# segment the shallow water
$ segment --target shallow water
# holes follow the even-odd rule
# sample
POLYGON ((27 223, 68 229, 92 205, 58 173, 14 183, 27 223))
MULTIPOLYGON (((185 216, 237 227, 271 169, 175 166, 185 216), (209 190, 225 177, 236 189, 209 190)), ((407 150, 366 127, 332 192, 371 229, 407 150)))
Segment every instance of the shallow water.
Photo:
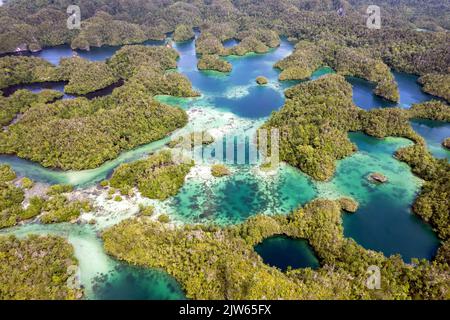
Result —
POLYGON ((255 246, 255 250, 262 258, 265 263, 271 266, 275 266, 285 272, 290 266, 292 269, 305 268, 310 268, 315 269, 320 266, 319 262, 312 249, 306 240, 300 239, 295 239, 283 236, 274 236, 264 240, 259 244, 255 246))
POLYGON ((98 168, 79 171, 75 171, 71 170, 67 171, 49 169, 38 164, 15 156, 4 155, 0 155, 0 163, 5 163, 11 165, 19 176, 26 176, 36 181, 54 184, 63 183, 71 184, 77 187, 83 187, 92 185, 101 181, 108 177, 116 167, 122 163, 137 160, 159 149, 171 139, 165 138, 121 154, 115 159, 106 162, 98 168))
POLYGON ((171 214, 184 222, 212 222, 224 225, 241 222, 250 216, 258 213, 271 214, 281 213, 286 214, 317 197, 336 199, 343 196, 351 196, 360 203, 360 208, 354 215, 344 214, 344 234, 354 239, 365 248, 383 252, 387 255, 399 253, 408 262, 412 257, 431 259, 435 255, 439 242, 431 228, 411 212, 410 207, 422 183, 420 179, 414 176, 407 165, 396 160, 393 155, 396 150, 411 144, 409 140, 398 138, 376 139, 360 133, 351 133, 350 138, 358 147, 358 153, 338 162, 335 176, 330 182, 315 182, 300 171, 288 165, 281 165, 276 174, 268 176, 248 166, 231 166, 233 173, 229 176, 205 181, 199 178, 188 179, 178 194, 168 202, 171 214), (367 177, 374 172, 379 172, 388 177, 389 182, 382 185, 376 185, 368 181, 367 177))
POLYGON ((212 222, 223 225, 241 222, 253 215, 260 213, 271 214, 288 213, 300 206, 314 199, 317 193, 311 180, 303 173, 287 165, 283 165, 275 176, 269 177, 263 174, 254 173, 254 168, 247 166, 239 166, 233 167, 234 171, 230 176, 219 178, 214 178, 206 183, 200 179, 188 180, 177 195, 169 201, 169 207, 173 210, 173 215, 186 222, 212 222))

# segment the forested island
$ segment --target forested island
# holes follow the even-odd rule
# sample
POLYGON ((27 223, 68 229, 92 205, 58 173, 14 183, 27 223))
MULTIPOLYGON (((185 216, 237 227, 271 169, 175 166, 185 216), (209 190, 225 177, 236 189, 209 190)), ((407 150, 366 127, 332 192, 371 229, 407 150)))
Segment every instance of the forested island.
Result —
MULTIPOLYGON (((18 237, 14 233, 26 226, 88 226, 107 254, 118 261, 146 269, 158 268, 174 278, 189 299, 389 299, 450 300, 450 162, 431 153, 430 142, 413 129, 413 121, 431 121, 437 127, 450 124, 450 40, 449 3, 432 0, 425 5, 419 1, 301 0, 130 1, 78 0, 82 15, 80 30, 66 27, 68 0, 52 1, 9 0, 0 9, 0 299, 83 299, 86 295, 75 274, 81 268, 75 256, 76 247, 65 237, 55 235, 18 237), (368 204, 353 197, 353 193, 314 192, 312 197, 286 210, 247 212, 239 223, 226 224, 215 216, 221 204, 238 211, 243 208, 232 201, 252 202, 253 198, 238 194, 247 192, 256 198, 263 193, 246 184, 239 167, 228 163, 200 164, 190 159, 181 162, 175 157, 185 144, 209 151, 216 139, 241 127, 251 131, 278 129, 280 134, 279 159, 316 189, 334 180, 341 162, 360 153, 350 134, 358 132, 381 141, 389 137, 403 138, 409 143, 390 154, 417 177, 416 191, 408 206, 412 217, 430 228, 438 244, 432 258, 405 261, 400 254, 390 255, 367 248, 344 234, 343 215, 358 215, 360 207, 368 204), (255 250, 255 246, 276 235, 307 241, 320 264, 319 268, 280 269, 266 264, 255 250), (380 101, 391 103, 393 107, 372 106, 366 110, 355 103, 355 91, 348 78, 364 79, 380 101), (398 72, 414 75, 420 89, 429 98, 404 106, 398 72), (382 29, 366 28, 366 6, 374 4, 383 7, 382 29), (239 74, 240 62, 258 66, 267 62, 257 60, 278 50, 283 51, 264 73, 256 68, 239 74), (380 289, 372 290, 366 287, 367 269, 374 265, 380 267, 383 278, 380 289), (244 117, 245 110, 259 108, 275 95, 280 103, 265 115, 244 117), (38 53, 54 48, 72 52, 54 64, 38 53), (27 175, 33 171, 20 170, 22 163, 39 165, 36 175, 52 172, 41 181, 27 175), (208 208, 196 222, 181 219, 186 212, 198 210, 202 205, 208 208), (244 73, 250 74, 250 83, 239 82, 234 88, 222 85, 235 74, 244 79, 244 73), (89 54, 106 47, 111 53, 101 59, 89 59, 89 54), (71 177, 95 174, 86 186, 71 177), (222 200, 231 203, 213 204, 214 192, 223 192, 222 200), (334 72, 316 77, 316 71, 326 67, 334 72), (45 89, 44 84, 60 84, 63 89, 45 89), (89 96, 107 88, 114 88, 102 96, 89 96), (43 90, 29 90, 27 86, 42 84, 43 90), (198 201, 200 191, 212 203, 198 201), (59 184, 50 177, 66 174, 59 184), (217 88, 207 91, 206 78, 217 88), (192 57, 180 55, 192 47, 192 57), (196 137, 201 137, 201 146, 194 145, 196 137)), ((383 171, 372 170, 361 178, 374 194, 393 182, 383 171)), ((251 174, 276 185, 280 172, 268 170, 266 162, 251 166, 251 174)), ((441 137, 437 147, 450 148, 449 136, 441 137)), ((273 195, 286 204, 292 199, 281 193, 273 195)))

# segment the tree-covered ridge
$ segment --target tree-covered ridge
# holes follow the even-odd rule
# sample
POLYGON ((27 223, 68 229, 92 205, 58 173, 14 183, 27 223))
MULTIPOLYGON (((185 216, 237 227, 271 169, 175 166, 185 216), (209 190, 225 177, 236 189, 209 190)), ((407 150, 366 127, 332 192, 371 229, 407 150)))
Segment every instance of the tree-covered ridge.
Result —
POLYGON ((162 46, 154 46, 135 45, 131 46, 124 46, 119 50, 108 60, 107 64, 113 71, 115 75, 124 79, 129 79, 134 75, 142 68, 153 68, 162 71, 176 68, 179 55, 176 50, 162 46))
POLYGON ((32 235, 24 239, 19 239, 13 236, 0 236, 0 300, 69 300, 80 299, 83 293, 81 289, 77 288, 76 284, 70 277, 74 277, 78 263, 75 257, 73 248, 67 241, 62 238, 53 236, 45 236, 40 237, 32 235), (71 284, 75 284, 75 287, 70 287, 71 284))
POLYGON ((222 41, 234 37, 244 30, 266 29, 273 30, 292 39, 316 41, 323 40, 353 48, 365 48, 384 61, 387 65, 401 71, 423 75, 427 73, 447 74, 450 55, 448 48, 449 34, 443 30, 449 30, 450 23, 446 14, 450 8, 448 3, 437 0, 429 0, 425 6, 421 1, 404 0, 400 1, 380 0, 370 2, 365 0, 339 1, 330 0, 322 1, 301 0, 293 2, 288 0, 218 0, 205 2, 199 1, 135 1, 127 4, 102 0, 87 1, 79 0, 75 2, 81 7, 83 28, 79 30, 70 30, 65 27, 67 16, 65 9, 74 2, 66 0, 56 2, 47 0, 37 1, 12 0, 0 7, 0 52, 31 49, 37 50, 44 46, 51 46, 64 43, 72 43, 76 38, 80 47, 103 44, 132 43, 145 39, 162 39, 165 32, 174 31, 178 25, 188 25, 206 30, 222 41), (367 5, 379 4, 383 11, 382 28, 378 30, 371 30, 366 27, 366 13, 367 5), (339 15, 336 11, 340 8, 344 8, 344 15, 339 15), (421 33, 417 28, 428 29, 421 33))
POLYGON ((396 154, 397 159, 405 162, 411 166, 413 172, 426 181, 413 206, 413 211, 423 219, 431 224, 438 234, 440 238, 449 241, 450 235, 450 164, 445 160, 434 158, 429 152, 423 142, 418 144, 398 150, 396 154))
POLYGON ((340 202, 318 199, 287 216, 271 216, 261 215, 253 217, 241 224, 223 228, 201 225, 189 225, 173 228, 147 218, 129 219, 103 232, 104 246, 106 251, 118 259, 142 266, 162 268, 172 275, 180 282, 189 298, 198 299, 448 299, 450 290, 448 256, 445 250, 440 250, 435 262, 415 261, 414 266, 405 264, 399 256, 385 257, 381 254, 363 248, 350 239, 344 237, 343 231, 340 202), (306 239, 313 248, 321 263, 319 270, 305 269, 288 270, 286 273, 265 264, 252 247, 270 236, 281 234, 296 238, 306 239), (382 279, 380 290, 371 290, 366 287, 367 269, 372 264, 380 267, 382 279))
POLYGON ((103 62, 92 62, 79 57, 65 58, 61 59, 59 67, 54 66, 43 59, 35 57, 17 56, 6 56, 0 58, 0 89, 6 88, 14 85, 27 84, 39 82, 52 82, 63 81, 68 83, 64 89, 66 93, 82 95, 102 89, 120 80, 113 72, 107 64, 103 62))
MULTIPOLYGON (((424 90, 445 98, 448 91, 440 79, 446 79, 450 62, 450 52, 446 44, 450 41, 450 34, 441 30, 448 29, 449 22, 443 14, 449 6, 436 0, 428 1, 426 7, 418 2, 401 1, 397 3, 378 1, 383 6, 383 27, 379 30, 370 30, 365 26, 367 5, 374 4, 363 0, 347 2, 330 0, 321 2, 304 0, 293 3, 287 0, 270 1, 247 0, 202 2, 166 1, 162 3, 154 1, 137 1, 130 5, 118 5, 98 0, 88 4, 84 1, 79 2, 85 20, 82 30, 53 30, 47 26, 61 24, 59 13, 67 8, 68 2, 64 0, 57 3, 42 1, 32 1, 26 4, 20 0, 13 0, 0 9, 0 18, 6 21, 4 29, 0 29, 0 37, 4 37, 5 51, 34 47, 59 44, 63 41, 67 43, 80 38, 89 38, 97 45, 101 44, 134 43, 140 39, 163 38, 165 32, 170 32, 183 25, 197 27, 209 34, 208 41, 201 42, 197 49, 200 54, 233 54, 242 55, 248 52, 265 52, 276 44, 278 35, 283 35, 294 41, 305 40, 323 44, 335 51, 330 57, 330 50, 325 50, 327 58, 339 58, 336 62, 342 73, 365 78, 377 84, 376 94, 393 101, 398 101, 397 86, 387 67, 423 76, 427 75, 424 90), (238 38, 242 42, 233 48, 223 49, 220 42, 232 38, 238 38), (336 13, 339 8, 345 9, 343 16, 336 13), (366 64, 358 64, 360 59, 373 67, 369 69, 366 64), (426 28, 424 33, 416 28, 426 28), (15 19, 23 19, 19 24, 15 19), (41 34, 44 29, 47 33, 41 34)), ((305 67, 303 60, 300 68, 290 68, 283 73, 282 78, 303 78, 317 61, 316 57, 308 57, 312 64, 305 67)))
POLYGON ((52 186, 48 189, 46 194, 42 194, 38 191, 33 191, 34 184, 30 179, 26 178, 17 179, 14 171, 7 165, 0 165, 0 229, 3 228, 11 227, 22 221, 38 217, 40 221, 44 223, 65 222, 71 221, 77 219, 83 211, 86 212, 91 211, 91 204, 85 200, 69 200, 66 193, 72 191, 72 187, 65 187, 57 185, 52 186))
MULTIPOLYGON (((160 104, 148 98, 137 105, 121 105, 107 104, 114 98, 106 99, 101 99, 91 102, 83 97, 75 99, 59 101, 53 104, 40 104, 28 109, 19 121, 8 127, 8 131, 1 133, 1 140, 0 149, 2 153, 13 154, 38 162, 47 167, 78 170, 97 167, 107 160, 116 158, 120 152, 147 143, 161 139, 174 130, 185 125, 187 121, 187 115, 181 109, 160 104)), ((112 103, 117 103, 122 100, 118 99, 112 103)))
POLYGON ((411 118, 417 118, 433 120, 437 121, 450 122, 450 106, 440 101, 435 100, 431 100, 423 103, 417 104, 413 104, 410 109, 407 110, 408 116, 411 118))
POLYGON ((38 93, 33 93, 28 90, 22 90, 24 89, 15 91, 12 95, 8 97, 0 96, 0 126, 6 126, 18 116, 16 115, 23 113, 30 108, 34 104, 50 103, 55 101, 64 95, 60 92, 52 90, 44 90, 38 93))
MULTIPOLYGON (((421 191, 413 204, 413 211, 417 214, 424 220, 432 225, 439 237, 448 242, 450 238, 450 164, 444 159, 437 159, 433 157, 427 149, 426 144, 423 138, 416 134, 412 136, 416 143, 415 145, 403 148, 397 151, 395 155, 398 159, 407 163, 411 168, 413 172, 425 181, 421 191)), ((417 118, 441 121, 450 122, 450 106, 440 101, 431 101, 420 104, 415 104, 410 109, 405 111, 407 118, 417 118)))
POLYGON ((127 44, 140 43, 148 39, 143 29, 139 25, 121 20, 117 20, 106 12, 98 11, 93 17, 82 21, 82 25, 79 33, 72 39, 71 44, 72 49, 79 49, 88 50, 92 47, 99 47, 105 45, 122 45, 127 44))
POLYGON ((332 67, 336 72, 345 76, 355 76, 373 82, 377 85, 374 91, 375 94, 392 101, 398 102, 399 98, 398 88, 394 78, 388 66, 380 59, 375 59, 371 57, 371 53, 366 50, 362 50, 348 47, 338 46, 330 42, 321 42, 316 44, 306 41, 302 41, 296 44, 295 50, 291 55, 277 63, 275 67, 281 69, 280 80, 302 80, 310 77, 312 73, 320 67, 325 66, 332 67))
POLYGON ((113 73, 109 66, 103 62, 93 62, 77 57, 73 57, 71 58, 67 58, 61 59, 58 69, 59 77, 68 82, 64 89, 65 92, 70 94, 83 95, 108 87, 119 80, 113 73))
POLYGON ((435 96, 440 97, 444 99, 450 103, 450 74, 426 74, 419 78, 419 83, 423 84, 423 91, 424 91, 435 96))
POLYGON ((217 55, 204 54, 198 61, 198 62, 197 66, 199 70, 213 70, 215 71, 227 73, 232 71, 232 64, 227 61, 223 60, 217 55))
POLYGON ((40 82, 53 81, 62 80, 58 77, 58 73, 55 67, 50 63, 40 58, 35 57, 15 56, 6 56, 0 58, 0 89, 6 88, 13 85, 40 82))
POLYGON ((221 40, 212 34, 208 30, 200 34, 196 40, 195 44, 196 48, 196 54, 203 55, 225 55, 226 51, 223 45, 221 40))
POLYGON ((189 26, 184 24, 181 24, 176 27, 176 28, 173 35, 173 40, 178 42, 187 41, 193 39, 195 36, 193 29, 189 26))
POLYGON ((229 31, 225 29, 224 34, 214 28, 206 25, 205 31, 201 33, 196 42, 196 51, 198 54, 227 56, 228 55, 236 55, 241 56, 250 53, 267 53, 272 48, 278 47, 280 44, 280 39, 278 34, 272 30, 257 28, 249 30, 245 30, 238 32, 231 26, 226 25, 225 28, 228 27, 229 31), (224 48, 222 41, 230 39, 231 38, 239 40, 239 43, 232 47, 228 48, 224 48))
MULTIPOLYGON (((108 160, 116 158, 121 151, 128 150, 140 145, 161 139, 171 132, 187 123, 187 114, 181 109, 161 104, 153 100, 153 95, 162 94, 180 96, 197 96, 188 79, 179 73, 165 71, 176 67, 177 54, 175 50, 163 47, 136 46, 123 46, 106 64, 87 62, 79 58, 64 60, 58 69, 60 76, 75 79, 70 88, 79 91, 91 91, 106 84, 101 81, 96 82, 91 72, 92 68, 98 67, 110 77, 104 80, 126 79, 122 87, 114 89, 111 95, 91 100, 81 97, 76 99, 57 101, 53 103, 35 103, 24 111, 21 117, 5 131, 0 133, 0 153, 13 154, 38 162, 47 167, 78 170, 97 167, 108 160), (75 75, 71 73, 70 63, 84 65, 84 72, 75 75)), ((11 119, 12 111, 7 118, 11 119)))
POLYGON ((136 187, 140 191, 143 196, 154 199, 164 200, 171 196, 174 196, 184 184, 184 180, 194 163, 177 163, 173 158, 172 152, 166 150, 150 156, 148 158, 119 166, 114 172, 110 180, 110 186, 114 188, 120 189, 121 193, 125 195, 132 189, 136 187))
POLYGON ((274 48, 280 45, 280 41, 279 36, 275 31, 266 29, 256 29, 252 30, 247 30, 236 34, 235 38, 241 41, 233 47, 226 49, 224 55, 236 55, 241 56, 251 52, 258 53, 264 53, 268 52, 272 48, 274 48))
POLYGON ((296 44, 295 49, 289 56, 277 62, 274 66, 282 71, 279 76, 279 80, 283 81, 286 80, 301 80, 309 78, 315 70, 319 69, 324 63, 319 47, 308 41, 301 41, 296 44))

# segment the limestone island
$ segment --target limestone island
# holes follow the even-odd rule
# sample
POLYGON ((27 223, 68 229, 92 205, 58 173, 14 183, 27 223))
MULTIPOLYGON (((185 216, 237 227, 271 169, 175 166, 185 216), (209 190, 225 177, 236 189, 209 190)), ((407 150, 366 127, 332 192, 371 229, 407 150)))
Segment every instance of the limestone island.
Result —
POLYGON ((266 85, 268 82, 267 78, 266 78, 262 76, 258 76, 256 79, 257 84, 260 85, 266 85))
POLYGON ((339 203, 342 209, 343 210, 350 213, 354 213, 358 210, 359 204, 358 202, 351 198, 346 197, 344 198, 339 199, 339 203))
POLYGON ((370 180, 368 181, 379 183, 384 183, 388 182, 388 178, 382 174, 380 173, 378 173, 374 172, 376 173, 371 173, 368 178, 370 180))
POLYGON ((229 175, 230 173, 229 169, 225 166, 221 164, 213 164, 211 168, 211 174, 215 177, 221 177, 229 175))
POLYGON ((443 147, 449 150, 450 150, 450 137, 446 138, 442 143, 443 147))
POLYGON ((220 59, 218 55, 203 55, 199 60, 197 66, 199 70, 211 70, 220 72, 227 73, 232 71, 232 66, 228 61, 222 60, 220 59))

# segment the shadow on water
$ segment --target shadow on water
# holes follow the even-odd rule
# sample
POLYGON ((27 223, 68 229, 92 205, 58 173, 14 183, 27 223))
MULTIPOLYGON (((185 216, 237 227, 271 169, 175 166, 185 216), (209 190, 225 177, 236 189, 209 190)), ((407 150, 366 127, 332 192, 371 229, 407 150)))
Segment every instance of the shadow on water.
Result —
POLYGON ((63 93, 62 99, 72 99, 78 97, 84 97, 88 99, 93 99, 99 97, 110 95, 114 89, 119 87, 124 84, 124 80, 119 80, 119 81, 108 86, 104 88, 91 92, 84 95, 78 95, 68 94, 64 92, 64 87, 69 83, 65 81, 51 82, 47 82, 27 84, 16 85, 8 87, 2 90, 5 97, 7 97, 11 95, 15 92, 19 90, 24 89, 28 90, 34 93, 38 93, 44 90, 54 90, 63 93))

